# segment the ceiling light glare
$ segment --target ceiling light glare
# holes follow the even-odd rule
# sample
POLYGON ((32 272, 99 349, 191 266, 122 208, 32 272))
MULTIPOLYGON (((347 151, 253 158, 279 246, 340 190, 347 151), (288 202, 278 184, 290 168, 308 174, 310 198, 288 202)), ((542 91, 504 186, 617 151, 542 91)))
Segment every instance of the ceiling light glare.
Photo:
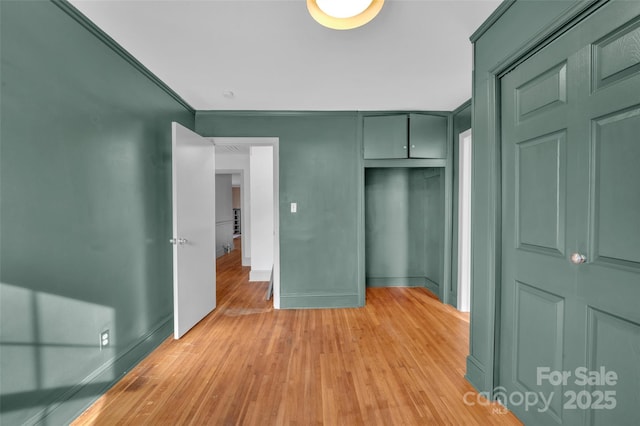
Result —
POLYGON ((328 15, 335 18, 351 18, 364 12, 371 4, 373 0, 316 0, 316 3, 321 10, 328 15))
POLYGON ((344 30, 356 28, 366 24, 376 17, 382 8, 385 0, 307 0, 307 7, 310 14, 318 23, 328 28, 340 30, 344 30))

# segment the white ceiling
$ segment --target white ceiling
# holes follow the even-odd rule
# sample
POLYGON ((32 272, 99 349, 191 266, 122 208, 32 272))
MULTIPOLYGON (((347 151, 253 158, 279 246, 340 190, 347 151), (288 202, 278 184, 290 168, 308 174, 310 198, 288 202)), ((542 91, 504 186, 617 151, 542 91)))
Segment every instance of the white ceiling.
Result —
POLYGON ((308 14, 305 0, 69 0, 73 4, 197 110, 452 110, 471 97, 472 48, 468 38, 501 2, 493 0, 386 0, 380 15, 364 27, 346 31, 330 30, 319 25, 308 14))

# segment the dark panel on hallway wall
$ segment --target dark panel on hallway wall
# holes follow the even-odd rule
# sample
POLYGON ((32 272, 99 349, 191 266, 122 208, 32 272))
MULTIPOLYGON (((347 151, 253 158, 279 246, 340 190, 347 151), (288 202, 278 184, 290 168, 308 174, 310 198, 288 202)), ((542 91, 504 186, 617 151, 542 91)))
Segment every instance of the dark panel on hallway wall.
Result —
POLYGON ((453 178, 452 213, 453 213, 452 232, 451 281, 450 296, 449 301, 453 306, 457 306, 458 266, 458 220, 459 208, 458 204, 459 196, 459 180, 460 176, 459 163, 459 134, 471 128, 471 102, 469 101, 455 110, 453 114, 453 160, 452 164, 453 170, 453 178))
POLYGON ((204 136, 233 137, 279 137, 280 191, 281 302, 281 308, 330 307, 355 306, 359 305, 358 288, 358 202, 361 192, 359 176, 361 156, 357 136, 357 116, 356 112, 332 113, 222 112, 196 112, 196 131, 204 136), (298 213, 290 213, 290 202, 298 203, 298 213))
POLYGON ((171 230, 171 120, 176 120, 193 129, 194 114, 51 2, 1 2, 2 101, 1 106, 1 283, 1 424, 66 424, 171 332, 172 301, 171 230), (111 344, 100 351, 99 332, 109 329, 111 344))

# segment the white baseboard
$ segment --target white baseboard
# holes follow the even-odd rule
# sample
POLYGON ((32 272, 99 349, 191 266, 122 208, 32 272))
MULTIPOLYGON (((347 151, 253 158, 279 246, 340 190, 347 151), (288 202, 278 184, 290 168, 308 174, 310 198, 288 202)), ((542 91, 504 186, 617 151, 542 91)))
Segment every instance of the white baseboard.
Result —
POLYGON ((242 266, 251 266, 251 258, 249 257, 242 257, 242 266))
POLYGON ((250 272, 249 281, 270 281, 271 277, 271 270, 251 270, 250 272))

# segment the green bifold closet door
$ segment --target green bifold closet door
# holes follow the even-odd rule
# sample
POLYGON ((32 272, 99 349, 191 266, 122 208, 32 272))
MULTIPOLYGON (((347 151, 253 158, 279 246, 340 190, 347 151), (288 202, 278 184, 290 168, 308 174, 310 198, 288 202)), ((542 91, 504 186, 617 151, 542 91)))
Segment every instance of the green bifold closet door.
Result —
POLYGON ((637 424, 640 382, 640 130, 640 2, 613 2, 598 11, 502 78, 502 275, 499 347, 499 389, 495 394, 528 425, 568 424, 623 425, 637 424))

